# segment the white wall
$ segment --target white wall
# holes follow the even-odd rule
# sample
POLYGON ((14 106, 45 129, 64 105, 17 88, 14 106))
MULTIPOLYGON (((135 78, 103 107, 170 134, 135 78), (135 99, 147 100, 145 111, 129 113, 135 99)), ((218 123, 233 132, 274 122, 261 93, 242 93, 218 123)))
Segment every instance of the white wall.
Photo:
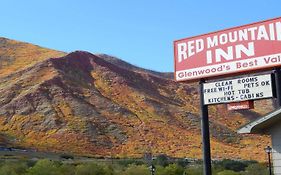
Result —
POLYGON ((271 137, 272 141, 272 155, 273 165, 274 175, 281 175, 281 123, 276 123, 270 130, 271 137))

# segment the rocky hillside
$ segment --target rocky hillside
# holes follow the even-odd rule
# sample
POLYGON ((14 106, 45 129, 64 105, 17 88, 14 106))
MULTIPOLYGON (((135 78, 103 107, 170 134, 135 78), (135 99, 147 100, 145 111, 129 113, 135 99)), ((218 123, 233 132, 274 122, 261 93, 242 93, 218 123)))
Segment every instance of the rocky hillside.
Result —
MULTIPOLYGON (((141 157, 146 151, 151 151, 155 154, 165 153, 171 156, 201 158, 201 142, 200 123, 197 84, 176 83, 171 79, 172 73, 161 73, 139 68, 116 58, 101 54, 97 55, 82 51, 78 51, 68 54, 0 37, 0 139, 1 145, 29 148, 45 151, 60 152, 69 152, 82 155, 126 157, 141 157)), ((262 149, 269 143, 269 138, 258 136, 244 136, 236 134, 236 129, 250 120, 256 118, 272 109, 271 101, 258 101, 255 106, 261 106, 255 111, 245 111, 240 113, 227 111, 224 105, 209 106, 210 119, 212 154, 213 158, 236 158, 261 160, 266 159, 262 149)))

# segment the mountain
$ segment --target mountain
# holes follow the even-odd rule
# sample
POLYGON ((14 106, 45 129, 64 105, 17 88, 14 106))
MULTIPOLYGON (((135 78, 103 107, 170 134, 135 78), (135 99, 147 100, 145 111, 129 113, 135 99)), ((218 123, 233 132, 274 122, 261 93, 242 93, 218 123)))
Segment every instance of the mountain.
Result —
MULTIPOLYGON (((69 54, 44 48, 31 44, 0 38, 0 141, 1 145, 54 152, 69 152, 75 154, 93 156, 140 157, 146 152, 151 151, 155 154, 163 153, 175 157, 184 157, 201 158, 201 135, 200 126, 198 84, 177 83, 171 79, 173 73, 161 73, 136 67, 117 58, 102 54, 93 54, 82 51, 76 51, 69 54)), ((249 135, 240 135, 236 133, 237 128, 273 109, 270 99, 256 102, 259 110, 243 112, 228 112, 224 104, 209 106, 212 158, 228 158, 265 160, 263 149, 269 142, 269 138, 263 136, 249 135)))
POLYGON ((57 57, 64 56, 66 53, 49 49, 30 44, 29 43, 14 41, 16 40, 11 40, 6 38, 0 37, 0 77, 6 76, 15 71, 18 71, 19 69, 23 69, 29 66, 31 66, 39 62, 40 61, 47 59, 51 57, 57 57))
POLYGON ((105 54, 97 54, 97 56, 102 58, 108 62, 109 62, 115 65, 124 69, 125 69, 136 72, 145 72, 151 74, 155 76, 160 76, 158 77, 164 78, 173 79, 174 75, 173 73, 167 72, 166 73, 153 71, 154 70, 149 70, 138 67, 126 62, 119 59, 115 57, 105 54))

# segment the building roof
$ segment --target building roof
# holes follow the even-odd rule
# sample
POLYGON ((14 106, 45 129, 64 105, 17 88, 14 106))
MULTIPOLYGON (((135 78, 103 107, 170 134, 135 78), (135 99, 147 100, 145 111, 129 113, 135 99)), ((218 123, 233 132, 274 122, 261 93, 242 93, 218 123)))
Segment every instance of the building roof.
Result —
POLYGON ((251 122, 248 124, 242 127, 238 130, 238 133, 247 134, 267 134, 267 130, 273 126, 275 124, 280 121, 281 121, 281 108, 278 109, 268 114, 263 117, 251 122))

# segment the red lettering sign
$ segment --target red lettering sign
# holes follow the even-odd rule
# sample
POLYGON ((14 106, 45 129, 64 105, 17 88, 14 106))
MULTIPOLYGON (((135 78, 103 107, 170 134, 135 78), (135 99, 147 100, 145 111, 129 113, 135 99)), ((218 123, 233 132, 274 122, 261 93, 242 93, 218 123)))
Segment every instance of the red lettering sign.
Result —
POLYGON ((174 42, 175 77, 176 81, 195 80, 219 76, 222 76, 256 70, 263 70, 274 67, 277 67, 281 65, 281 17, 256 23, 233 28, 194 37, 178 40, 174 42))
POLYGON ((254 102, 252 101, 242 101, 240 102, 236 102, 227 104, 227 109, 230 110, 236 110, 249 109, 253 109, 254 107, 254 102))

